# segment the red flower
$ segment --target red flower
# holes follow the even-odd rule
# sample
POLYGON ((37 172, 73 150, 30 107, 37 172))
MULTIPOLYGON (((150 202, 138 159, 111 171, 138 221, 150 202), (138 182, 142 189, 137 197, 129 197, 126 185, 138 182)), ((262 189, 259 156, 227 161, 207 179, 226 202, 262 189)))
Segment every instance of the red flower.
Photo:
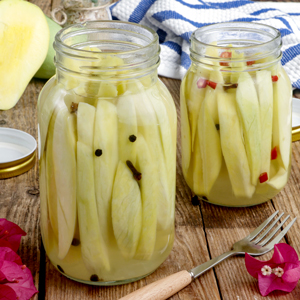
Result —
POLYGON ((8 247, 15 251, 15 253, 18 249, 20 244, 21 237, 26 235, 26 233, 17 225, 12 222, 5 220, 7 219, 0 218, 0 247, 8 247))
POLYGON ((290 246, 286 244, 282 243, 280 244, 276 244, 274 248, 274 253, 272 257, 269 261, 262 261, 255 259, 246 253, 245 258, 245 262, 247 270, 250 275, 258 279, 259 289, 262 296, 266 296, 271 292, 275 290, 279 290, 283 291, 290 292, 296 287, 297 283, 300 278, 300 264, 298 256, 295 250, 290 246))

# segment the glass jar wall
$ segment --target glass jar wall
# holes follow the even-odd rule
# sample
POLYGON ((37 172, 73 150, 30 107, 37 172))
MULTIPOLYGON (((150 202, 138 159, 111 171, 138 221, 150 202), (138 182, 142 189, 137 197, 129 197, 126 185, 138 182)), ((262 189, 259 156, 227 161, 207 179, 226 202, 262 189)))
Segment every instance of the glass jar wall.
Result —
POLYGON ((291 83, 280 62, 281 56, 281 39, 279 31, 266 25, 244 22, 222 23, 206 26, 195 31, 191 37, 190 55, 192 63, 181 85, 181 119, 182 163, 183 173, 186 181, 194 193, 204 200, 215 204, 227 206, 250 206, 264 202, 273 197, 285 186, 289 176, 291 161, 291 83))
POLYGON ((175 181, 176 167, 176 110, 172 99, 167 89, 157 77, 157 69, 159 62, 159 47, 157 35, 149 29, 135 24, 110 21, 97 21, 69 26, 57 34, 55 42, 57 74, 43 88, 38 103, 41 212, 41 231, 46 252, 53 265, 67 277, 87 284, 110 285, 125 283, 139 279, 154 271, 168 256, 172 248, 174 237, 175 181))

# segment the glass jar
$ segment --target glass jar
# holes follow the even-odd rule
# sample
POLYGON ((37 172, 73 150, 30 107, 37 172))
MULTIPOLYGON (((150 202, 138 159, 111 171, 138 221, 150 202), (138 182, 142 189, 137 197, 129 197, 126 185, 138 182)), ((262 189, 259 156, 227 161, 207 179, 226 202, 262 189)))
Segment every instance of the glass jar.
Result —
POLYGON ((51 16, 54 21, 60 25, 65 27, 72 24, 78 23, 82 23, 87 21, 104 20, 111 20, 112 18, 111 13, 109 7, 112 4, 112 0, 62 0, 61 5, 55 8, 51 12, 51 16), (62 18, 56 18, 60 14, 62 18))
POLYGON ((166 259, 172 249, 174 237, 175 182, 176 170, 176 109, 170 93, 158 78, 159 52, 158 36, 151 30, 137 24, 114 21, 94 21, 67 27, 57 34, 54 45, 56 52, 55 62, 57 70, 56 76, 49 80, 41 92, 38 102, 41 213, 41 231, 46 252, 51 262, 63 275, 80 282, 96 285, 115 285, 137 280, 151 273, 166 259))
POLYGON ((280 62, 281 56, 281 37, 279 31, 267 25, 245 22, 211 24, 196 30, 191 37, 190 55, 192 63, 182 82, 181 89, 181 128, 182 150, 182 166, 185 179, 192 191, 202 199, 211 203, 226 206, 250 206, 264 202, 273 197, 285 186, 289 176, 291 164, 291 83, 280 62))

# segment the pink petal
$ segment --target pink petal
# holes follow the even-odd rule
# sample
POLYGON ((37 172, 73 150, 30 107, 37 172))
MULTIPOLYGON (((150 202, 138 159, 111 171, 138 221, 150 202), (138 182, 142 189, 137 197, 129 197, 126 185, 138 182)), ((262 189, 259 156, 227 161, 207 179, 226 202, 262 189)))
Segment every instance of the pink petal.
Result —
POLYGON ((273 268, 277 266, 273 263, 271 263, 271 260, 267 261, 261 261, 252 257, 247 253, 245 253, 245 264, 248 272, 252 277, 257 278, 258 278, 258 274, 261 274, 261 269, 266 265, 271 266, 269 267, 273 268))
POLYGON ((10 243, 10 248, 16 252, 18 250, 20 243, 21 237, 26 235, 26 234, 18 225, 3 218, 0 218, 0 240, 2 240, 6 241, 10 243))
POLYGON ((289 262, 292 263, 297 263, 299 259, 297 253, 294 248, 287 244, 281 243, 280 244, 276 244, 274 247, 274 253, 271 260, 272 260, 273 263, 280 264, 289 262))
POLYGON ((15 291, 13 289, 6 285, 0 285, 0 300, 14 300, 18 299, 15 297, 17 297, 15 291))
POLYGON ((296 286, 298 282, 293 282, 289 283, 285 282, 282 278, 277 277, 275 274, 270 274, 272 275, 268 276, 259 275, 258 281, 259 283, 259 289, 262 296, 266 296, 271 292, 275 290, 279 290, 287 292, 291 292, 296 286))
POLYGON ((24 275, 23 276, 23 271, 21 268, 21 266, 16 264, 16 263, 8 261, 3 261, 0 265, 0 279, 1 281, 6 280, 10 282, 21 279, 24 275))
POLYGON ((297 263, 299 264, 295 264, 287 263, 284 269, 284 273, 282 277, 282 279, 286 282, 290 283, 291 282, 298 282, 298 281, 300 278, 300 262, 297 263))
POLYGON ((259 273, 258 278, 259 289, 262 296, 266 296, 267 295, 271 292, 276 289, 276 280, 279 278, 274 274, 272 274, 268 276, 265 276, 259 273))
POLYGON ((18 265, 22 265, 22 262, 20 257, 11 249, 7 247, 0 247, 0 261, 9 261, 17 263, 18 265))
POLYGON ((29 269, 25 267, 25 269, 21 271, 23 272, 23 276, 21 279, 17 279, 20 281, 17 283, 7 283, 6 285, 12 288, 15 292, 18 298, 18 300, 27 300, 31 298, 34 294, 38 293, 38 292, 34 285, 32 275, 29 269))

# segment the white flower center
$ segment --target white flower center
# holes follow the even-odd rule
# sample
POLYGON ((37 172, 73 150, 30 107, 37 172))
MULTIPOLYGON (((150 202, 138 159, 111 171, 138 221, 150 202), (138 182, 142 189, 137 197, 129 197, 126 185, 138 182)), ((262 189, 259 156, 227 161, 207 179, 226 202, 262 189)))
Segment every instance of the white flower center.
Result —
POLYGON ((267 265, 265 265, 261 270, 261 271, 264 276, 271 275, 272 271, 271 267, 267 265))
POLYGON ((284 275, 284 270, 282 268, 278 267, 274 269, 274 274, 279 277, 282 277, 283 273, 284 275))

